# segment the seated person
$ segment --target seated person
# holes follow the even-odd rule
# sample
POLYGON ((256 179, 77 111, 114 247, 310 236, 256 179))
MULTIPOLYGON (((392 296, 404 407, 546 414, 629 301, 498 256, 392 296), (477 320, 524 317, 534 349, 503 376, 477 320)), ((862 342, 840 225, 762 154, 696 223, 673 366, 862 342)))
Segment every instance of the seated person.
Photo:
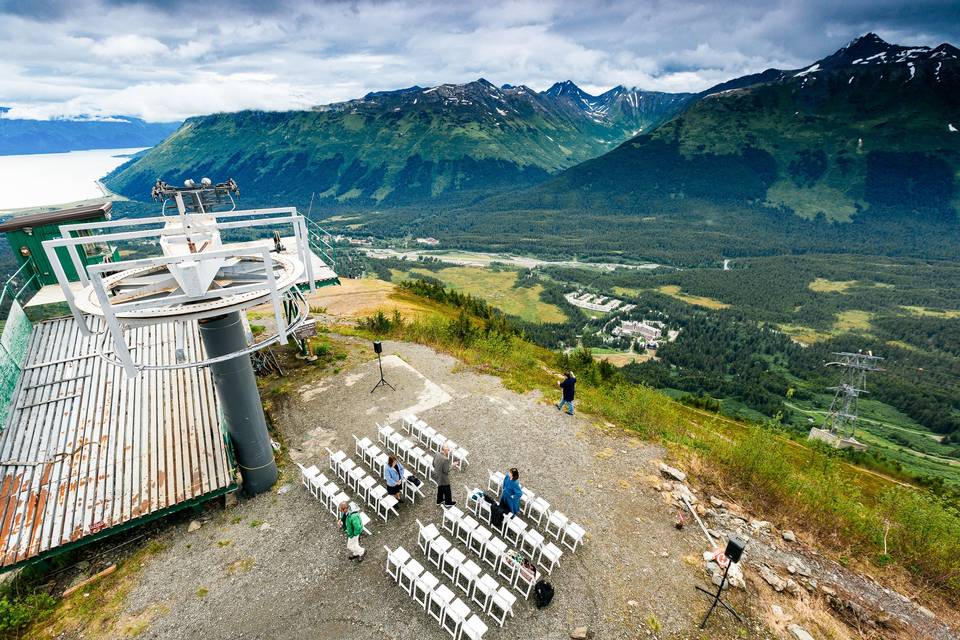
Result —
POLYGON ((387 465, 384 467, 383 478, 387 484, 387 494, 394 496, 398 500, 398 504, 402 504, 402 488, 405 475, 405 470, 403 465, 392 455, 388 457, 387 465))
POLYGON ((511 468, 507 473, 504 479, 500 503, 501 507, 505 513, 510 513, 513 518, 520 512, 520 502, 522 494, 521 486, 519 482, 519 473, 517 468, 511 468))

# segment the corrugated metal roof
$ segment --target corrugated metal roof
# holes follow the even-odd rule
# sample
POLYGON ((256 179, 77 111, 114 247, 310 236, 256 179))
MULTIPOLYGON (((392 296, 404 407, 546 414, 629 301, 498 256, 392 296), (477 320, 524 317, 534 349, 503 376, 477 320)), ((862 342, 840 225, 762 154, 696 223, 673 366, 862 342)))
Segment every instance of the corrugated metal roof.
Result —
MULTIPOLYGON (((104 336, 83 337, 72 317, 41 323, 35 327, 5 428, 0 437, 0 567, 8 566, 135 519, 230 486, 233 477, 224 436, 220 428, 212 378, 208 368, 142 372, 135 380, 126 378, 121 368, 111 365, 97 354, 104 336)), ((131 346, 148 360, 162 365, 175 363, 174 327, 171 323, 132 329, 131 346)), ((186 357, 192 361, 203 349, 195 323, 185 328, 186 357)), ((102 331, 102 322, 93 319, 92 329, 102 331)))
POLYGON ((21 216, 16 216, 0 223, 0 232, 6 232, 29 227, 36 227, 82 220, 98 216, 105 215, 111 211, 112 203, 108 201, 94 205, 90 205, 65 209, 35 213, 21 216))

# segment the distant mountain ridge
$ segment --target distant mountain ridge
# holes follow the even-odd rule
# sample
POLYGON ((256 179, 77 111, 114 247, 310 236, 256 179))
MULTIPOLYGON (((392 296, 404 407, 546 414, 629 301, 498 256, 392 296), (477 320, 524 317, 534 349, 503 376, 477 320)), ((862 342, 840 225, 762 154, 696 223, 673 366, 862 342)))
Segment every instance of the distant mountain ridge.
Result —
POLYGON ((562 85, 591 104, 584 105, 552 89, 541 93, 522 85, 498 87, 481 78, 475 82, 372 92, 359 99, 315 107, 308 111, 276 113, 249 111, 192 118, 161 144, 107 177, 107 185, 124 195, 142 198, 158 175, 173 181, 201 175, 234 176, 246 191, 262 199, 315 196, 329 204, 386 206, 534 184, 567 167, 604 153, 639 131, 651 130, 681 111, 693 94, 666 94, 618 88, 594 97, 569 82, 562 85))
MULTIPOLYGON (((849 221, 855 217, 889 215, 935 220, 956 220, 960 199, 956 176, 960 170, 960 52, 948 43, 935 48, 892 45, 869 33, 812 65, 797 70, 771 70, 723 83, 705 92, 682 113, 652 132, 639 135, 605 155, 573 167, 515 200, 515 207, 572 208, 601 207, 640 212, 658 202, 682 211, 684 200, 735 206, 782 208, 808 219, 820 216, 833 221, 849 221)), ((509 197, 497 203, 497 208, 509 207, 509 197)))
POLYGON ((106 119, 68 119, 34 120, 8 118, 9 107, 0 107, 0 155, 14 155, 67 152, 76 150, 145 147, 153 146, 175 131, 181 123, 149 123, 137 118, 122 116, 116 116, 106 119))

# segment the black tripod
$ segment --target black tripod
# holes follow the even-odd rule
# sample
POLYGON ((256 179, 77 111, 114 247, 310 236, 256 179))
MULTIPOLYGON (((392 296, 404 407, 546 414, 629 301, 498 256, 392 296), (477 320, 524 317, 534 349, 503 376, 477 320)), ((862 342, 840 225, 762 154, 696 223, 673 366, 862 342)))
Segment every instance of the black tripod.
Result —
POLYGON ((379 341, 374 341, 374 349, 377 355, 380 373, 380 380, 370 392, 371 394, 382 385, 389 386, 392 390, 397 391, 390 383, 385 380, 383 372, 381 356, 382 350, 382 343, 379 341))
POLYGON ((744 622, 741 616, 730 606, 721 599, 721 595, 726 582, 729 569, 733 562, 729 561, 726 566, 719 586, 716 595, 699 586, 695 588, 714 599, 709 609, 703 619, 700 625, 700 629, 704 629, 708 619, 718 604, 725 608, 729 612, 733 615, 742 623, 744 622))

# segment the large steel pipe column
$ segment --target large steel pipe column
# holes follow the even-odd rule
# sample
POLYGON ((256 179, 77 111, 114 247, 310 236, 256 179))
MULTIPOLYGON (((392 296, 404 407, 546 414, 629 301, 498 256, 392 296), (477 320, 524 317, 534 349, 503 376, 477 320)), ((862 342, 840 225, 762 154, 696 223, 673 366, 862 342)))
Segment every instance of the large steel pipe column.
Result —
MULTIPOLYGON (((248 354, 210 365, 222 416, 231 439, 243 482, 243 489, 246 494, 253 495, 267 491, 276 481, 278 472, 252 365, 248 354)), ((248 347, 239 311, 225 315, 199 321, 199 328, 207 356, 211 358, 238 352, 248 347)))

